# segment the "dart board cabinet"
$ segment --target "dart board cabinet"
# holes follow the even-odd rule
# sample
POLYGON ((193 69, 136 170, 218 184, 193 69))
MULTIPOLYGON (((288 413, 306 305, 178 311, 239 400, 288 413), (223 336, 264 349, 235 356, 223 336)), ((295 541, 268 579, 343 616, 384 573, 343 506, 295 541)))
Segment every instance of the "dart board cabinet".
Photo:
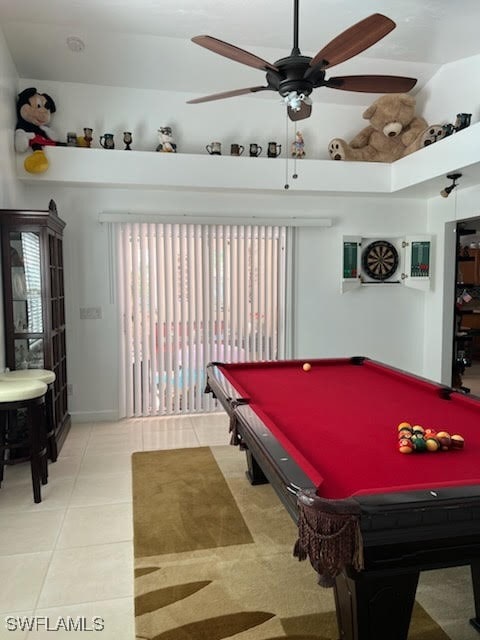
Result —
POLYGON ((431 273, 431 236, 423 235, 416 236, 382 237, 343 236, 342 287, 342 293, 363 286, 400 285, 425 290, 430 287, 431 273))

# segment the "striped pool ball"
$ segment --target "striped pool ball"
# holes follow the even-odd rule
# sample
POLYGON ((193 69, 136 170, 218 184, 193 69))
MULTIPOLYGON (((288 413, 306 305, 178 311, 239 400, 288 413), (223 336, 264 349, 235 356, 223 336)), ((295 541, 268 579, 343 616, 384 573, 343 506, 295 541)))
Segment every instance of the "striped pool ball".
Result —
POLYGON ((463 449, 464 447, 464 439, 461 435, 455 434, 451 436, 451 448, 454 449, 463 449))
POLYGON ((437 432, 436 437, 439 441, 441 450, 445 451, 449 449, 450 449, 451 443, 451 437, 449 433, 445 431, 441 431, 437 432))
POLYGON ((412 429, 413 433, 416 434, 421 434, 422 436, 425 434, 425 430, 422 426, 418 425, 414 425, 412 429))

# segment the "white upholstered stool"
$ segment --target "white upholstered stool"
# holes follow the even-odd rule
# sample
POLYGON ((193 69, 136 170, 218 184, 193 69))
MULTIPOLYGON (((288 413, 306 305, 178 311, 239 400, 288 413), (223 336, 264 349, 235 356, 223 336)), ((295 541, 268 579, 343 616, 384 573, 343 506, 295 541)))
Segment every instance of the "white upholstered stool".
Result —
POLYGON ((47 450, 48 456, 52 462, 56 461, 58 456, 57 443, 55 433, 54 393, 54 384, 56 377, 55 372, 45 369, 21 369, 17 370, 0 373, 0 381, 18 381, 23 380, 25 381, 38 380, 44 383, 48 386, 48 390, 45 403, 46 415, 47 443, 47 450))
POLYGON ((12 380, 0 382, 0 486, 3 479, 3 474, 5 462, 5 453, 11 451, 13 445, 9 441, 8 417, 11 412, 15 412, 22 409, 26 410, 26 417, 28 429, 28 442, 20 443, 24 446, 28 446, 30 462, 34 500, 37 503, 41 502, 41 483, 46 485, 48 476, 47 471, 46 437, 44 404, 47 391, 47 384, 39 380, 20 380, 16 381, 12 380))

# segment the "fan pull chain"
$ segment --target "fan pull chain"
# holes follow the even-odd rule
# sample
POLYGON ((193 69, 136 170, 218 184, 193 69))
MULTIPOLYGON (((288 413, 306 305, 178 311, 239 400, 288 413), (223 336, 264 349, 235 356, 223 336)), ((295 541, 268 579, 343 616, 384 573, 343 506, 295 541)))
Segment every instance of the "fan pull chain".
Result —
MULTIPOLYGON (((291 187, 288 181, 288 157, 289 153, 288 130, 289 120, 287 111, 286 121, 285 144, 286 155, 285 174, 285 182, 284 189, 287 190, 291 187)), ((297 155, 295 152, 293 155, 293 168, 292 179, 298 179, 297 166, 297 155)), ((295 129, 296 125, 292 122, 292 134, 295 139, 295 129)))
POLYGON ((288 148, 289 150, 288 143, 288 125, 289 123, 288 112, 286 112, 286 116, 285 139, 285 152, 286 156, 285 163, 285 182, 284 189, 287 190, 291 187, 290 186, 288 182, 288 161, 289 153, 288 148))

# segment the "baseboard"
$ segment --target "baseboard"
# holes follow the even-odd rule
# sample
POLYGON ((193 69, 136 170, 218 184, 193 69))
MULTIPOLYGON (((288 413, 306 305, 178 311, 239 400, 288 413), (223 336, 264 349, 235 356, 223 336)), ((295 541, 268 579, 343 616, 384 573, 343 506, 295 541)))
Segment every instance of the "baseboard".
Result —
POLYGON ((99 422, 114 422, 119 420, 118 413, 112 410, 107 411, 87 412, 70 412, 72 423, 99 422))

